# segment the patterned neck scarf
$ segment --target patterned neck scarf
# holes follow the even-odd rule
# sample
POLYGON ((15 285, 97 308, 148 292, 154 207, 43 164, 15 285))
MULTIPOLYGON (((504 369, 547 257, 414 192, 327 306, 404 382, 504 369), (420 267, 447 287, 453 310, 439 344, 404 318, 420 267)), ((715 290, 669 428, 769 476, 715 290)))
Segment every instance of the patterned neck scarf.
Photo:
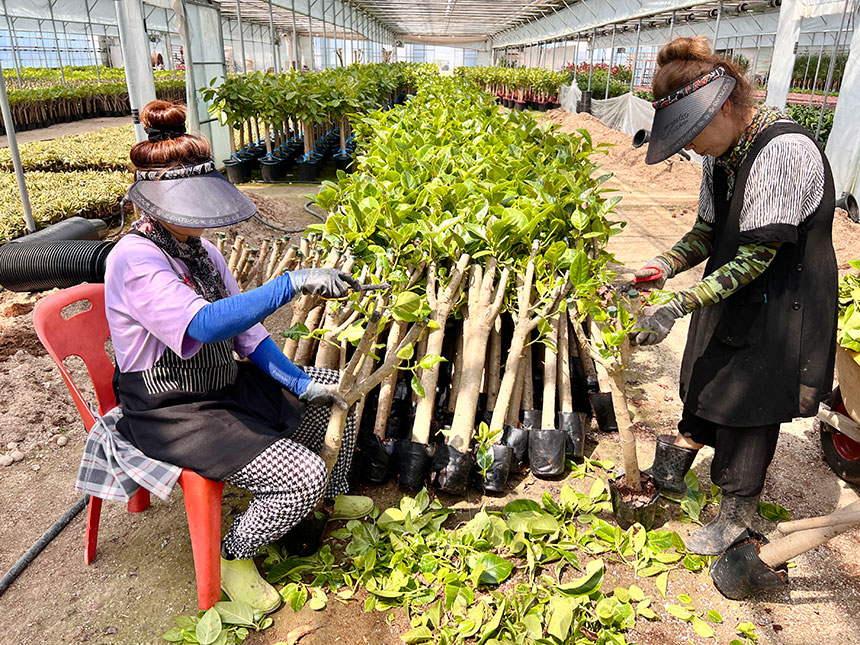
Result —
POLYGON ((778 108, 766 105, 762 105, 757 111, 751 122, 746 128, 737 144, 714 161, 726 172, 728 179, 728 199, 732 196, 738 170, 758 135, 775 122, 789 118, 785 112, 778 108))
POLYGON ((188 237, 186 242, 181 242, 176 238, 156 219, 144 213, 141 218, 133 224, 131 233, 145 237, 154 243, 166 254, 185 263, 191 272, 191 276, 184 276, 185 283, 197 293, 210 302, 224 298, 229 295, 222 277, 203 246, 199 237, 188 237))

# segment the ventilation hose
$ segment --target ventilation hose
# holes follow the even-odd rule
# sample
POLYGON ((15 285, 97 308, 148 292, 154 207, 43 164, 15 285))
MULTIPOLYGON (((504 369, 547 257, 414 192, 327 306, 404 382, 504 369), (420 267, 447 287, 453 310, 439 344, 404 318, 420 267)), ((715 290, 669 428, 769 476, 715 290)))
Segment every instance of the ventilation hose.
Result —
POLYGON ((104 282, 105 268, 107 257, 115 243, 106 241, 78 240, 55 240, 29 243, 8 243, 0 247, 0 285, 11 291, 36 291, 73 286, 83 282, 100 283, 104 282))

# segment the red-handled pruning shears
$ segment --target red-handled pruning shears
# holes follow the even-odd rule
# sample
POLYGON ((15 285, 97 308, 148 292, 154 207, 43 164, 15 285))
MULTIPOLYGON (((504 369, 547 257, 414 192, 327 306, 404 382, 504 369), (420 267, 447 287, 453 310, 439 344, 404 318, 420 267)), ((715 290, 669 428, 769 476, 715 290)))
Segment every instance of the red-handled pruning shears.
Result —
POLYGON ((649 282, 661 279, 663 276, 663 270, 656 266, 647 266, 643 269, 652 269, 657 272, 646 277, 638 277, 634 278, 634 284, 638 284, 644 282, 649 282))

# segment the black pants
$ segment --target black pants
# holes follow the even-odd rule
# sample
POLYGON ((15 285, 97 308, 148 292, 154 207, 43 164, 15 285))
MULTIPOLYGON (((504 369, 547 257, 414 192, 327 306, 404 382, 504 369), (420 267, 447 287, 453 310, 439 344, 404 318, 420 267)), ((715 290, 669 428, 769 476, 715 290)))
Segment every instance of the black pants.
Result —
POLYGON ((760 493, 764 484, 767 470, 773 458, 779 435, 779 424, 742 428, 722 426, 700 418, 685 411, 677 427, 681 434, 695 442, 713 447, 715 451, 711 467, 711 481, 726 492, 740 496, 753 496, 760 493))

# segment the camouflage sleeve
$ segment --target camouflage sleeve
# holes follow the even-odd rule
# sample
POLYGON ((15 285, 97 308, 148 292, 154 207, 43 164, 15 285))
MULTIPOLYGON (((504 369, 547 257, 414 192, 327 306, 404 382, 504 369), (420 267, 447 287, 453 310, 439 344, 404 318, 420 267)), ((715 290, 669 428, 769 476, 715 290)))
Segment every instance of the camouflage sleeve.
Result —
POLYGON ((780 241, 760 244, 746 244, 739 247, 736 257, 691 287, 677 293, 675 300, 685 314, 721 301, 742 287, 750 283, 765 271, 776 255, 780 247, 780 241))
POLYGON ((692 229, 687 233, 668 251, 656 257, 665 262, 667 266, 671 267, 671 275, 665 277, 670 278, 697 265, 711 255, 713 248, 713 225, 699 218, 692 229))

